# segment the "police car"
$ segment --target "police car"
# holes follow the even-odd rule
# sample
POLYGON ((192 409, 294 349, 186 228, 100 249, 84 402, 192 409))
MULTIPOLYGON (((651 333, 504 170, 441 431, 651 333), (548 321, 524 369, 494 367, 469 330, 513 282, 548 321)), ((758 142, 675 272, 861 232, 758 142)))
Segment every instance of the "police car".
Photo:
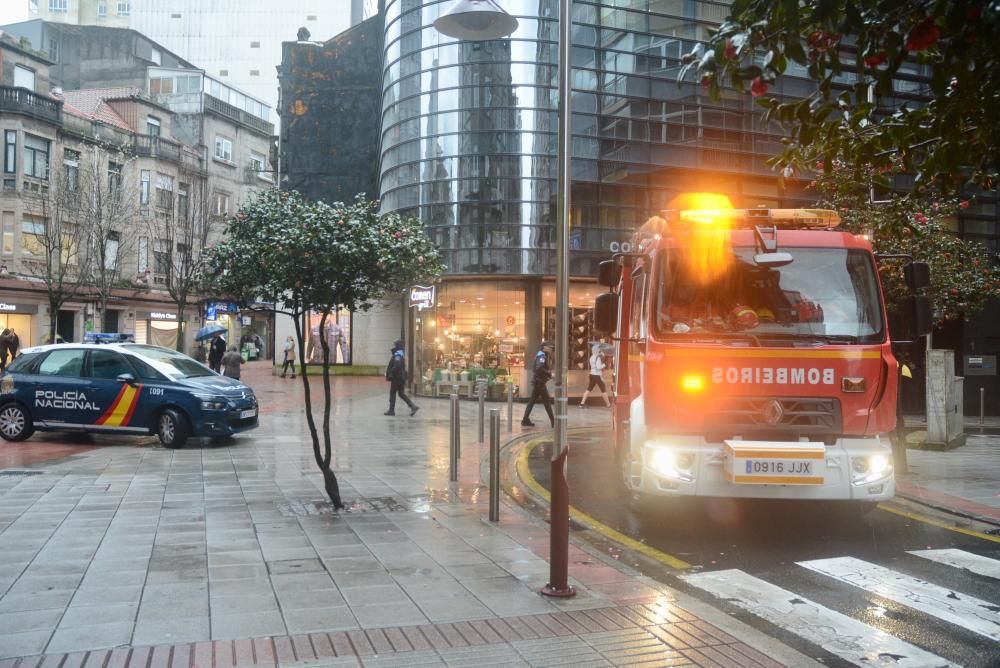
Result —
POLYGON ((162 347, 129 343, 111 344, 84 343, 47 345, 25 349, 0 378, 0 437, 8 441, 20 441, 29 438, 35 430, 138 434, 156 434, 167 448, 181 448, 188 437, 221 437, 258 427, 258 405, 253 390, 237 380, 222 376, 184 354, 162 347))

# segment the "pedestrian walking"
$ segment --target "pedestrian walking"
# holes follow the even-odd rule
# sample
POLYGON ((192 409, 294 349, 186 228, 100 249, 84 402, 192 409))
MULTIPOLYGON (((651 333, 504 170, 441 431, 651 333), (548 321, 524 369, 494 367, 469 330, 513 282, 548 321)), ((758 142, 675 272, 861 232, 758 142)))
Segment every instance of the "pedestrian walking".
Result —
POLYGON ((232 346, 229 351, 224 354, 221 360, 221 366, 223 370, 223 375, 239 380, 240 378, 241 365, 245 362, 237 346, 232 346))
POLYGON ((17 357, 20 344, 19 338, 16 332, 13 328, 9 329, 7 344, 6 346, 11 362, 17 357))
POLYGON ((601 344, 595 343, 592 347, 592 353, 590 357, 590 370, 588 386, 581 399, 580 406, 584 408, 591 392, 596 386, 600 390, 602 398, 606 406, 610 406, 610 402, 602 375, 606 366, 601 348, 601 344))
POLYGON ((295 362, 295 342, 292 336, 287 336, 283 347, 284 355, 284 360, 281 377, 285 378, 288 370, 291 369, 291 378, 295 379, 296 375, 295 362))
POLYGON ((532 392, 521 422, 521 426, 536 426, 530 420, 531 412, 536 402, 541 402, 545 408, 551 423, 554 428, 554 416, 552 408, 552 401, 546 386, 547 381, 553 376, 550 369, 553 346, 551 342, 542 341, 539 351, 535 354, 532 382, 532 392))
POLYGON ((212 336, 208 356, 209 366, 213 371, 220 372, 222 358, 226 351, 226 342, 219 331, 212 336))
POLYGON ((409 398, 405 393, 405 386, 407 375, 404 357, 404 348, 403 341, 397 339, 391 351, 391 358, 387 367, 385 377, 390 383, 389 409, 383 415, 391 416, 395 415, 395 405, 397 396, 403 400, 410 409, 410 415, 414 416, 419 409, 409 398))

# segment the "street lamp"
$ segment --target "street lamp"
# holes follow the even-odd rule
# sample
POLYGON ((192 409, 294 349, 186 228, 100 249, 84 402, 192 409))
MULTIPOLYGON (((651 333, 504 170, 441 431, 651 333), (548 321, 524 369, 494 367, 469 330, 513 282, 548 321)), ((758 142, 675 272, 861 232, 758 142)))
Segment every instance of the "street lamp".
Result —
MULTIPOLYGON (((555 389, 555 429, 553 453, 551 462, 550 545, 550 582, 541 590, 544 595, 556 597, 569 597, 577 593, 568 583, 569 502, 566 469, 568 453, 567 433, 568 403, 567 395, 569 320, 569 267, 568 263, 571 195, 570 94, 571 70, 570 62, 571 36, 570 0, 559 0, 559 4, 558 97, 559 101, 557 203, 559 225, 556 234, 557 257, 556 296, 557 305, 555 389)), ((493 0, 460 0, 433 23, 442 34, 460 39, 477 40, 499 39, 512 33, 517 28, 517 20, 509 15, 493 0)))

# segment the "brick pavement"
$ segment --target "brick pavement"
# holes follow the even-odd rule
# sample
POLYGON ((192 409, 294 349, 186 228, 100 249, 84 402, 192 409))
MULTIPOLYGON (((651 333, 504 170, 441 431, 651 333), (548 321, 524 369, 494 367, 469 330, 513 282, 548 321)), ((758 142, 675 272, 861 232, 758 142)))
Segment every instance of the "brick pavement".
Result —
MULTIPOLYGON (((0 478, 0 666, 201 666, 270 665, 329 666, 594 665, 802 666, 810 660, 718 613, 690 613, 680 595, 586 545, 570 545, 570 581, 579 593, 572 599, 547 599, 537 593, 548 579, 548 526, 515 506, 504 504, 500 524, 485 522, 488 495, 479 478, 483 448, 474 444, 473 404, 467 403, 459 484, 448 483, 447 402, 418 398, 423 409, 417 417, 384 418, 387 385, 379 378, 334 378, 334 462, 348 510, 333 514, 324 495, 302 417, 299 382, 271 377, 268 366, 250 364, 245 376, 265 403, 261 429, 223 444, 197 442, 179 452, 162 449, 151 439, 103 439, 64 458, 30 463, 37 475, 0 478)), ((600 422, 602 410, 580 412, 573 420, 600 422)))

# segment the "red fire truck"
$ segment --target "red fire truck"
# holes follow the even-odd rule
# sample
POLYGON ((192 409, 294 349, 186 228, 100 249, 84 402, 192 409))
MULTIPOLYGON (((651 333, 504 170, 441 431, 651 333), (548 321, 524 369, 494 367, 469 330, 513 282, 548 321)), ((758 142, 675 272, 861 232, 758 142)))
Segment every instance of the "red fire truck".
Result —
MULTIPOLYGON (((623 485, 635 504, 656 497, 693 496, 857 501, 865 508, 894 495, 894 469, 889 435, 896 425, 899 377, 877 265, 869 239, 838 229, 840 216, 824 209, 689 209, 668 211, 646 223, 634 238, 633 253, 620 253, 601 265, 600 282, 612 290, 596 299, 594 328, 611 334, 616 350, 614 424, 614 447, 623 485)), ((912 295, 901 310, 913 339, 929 331, 930 313, 927 297, 912 295)), ((928 284, 928 265, 911 261, 903 267, 907 283, 914 292, 928 284)))

